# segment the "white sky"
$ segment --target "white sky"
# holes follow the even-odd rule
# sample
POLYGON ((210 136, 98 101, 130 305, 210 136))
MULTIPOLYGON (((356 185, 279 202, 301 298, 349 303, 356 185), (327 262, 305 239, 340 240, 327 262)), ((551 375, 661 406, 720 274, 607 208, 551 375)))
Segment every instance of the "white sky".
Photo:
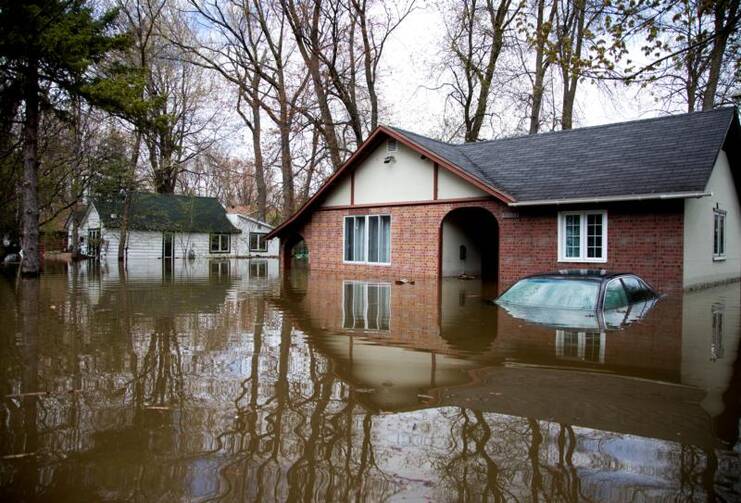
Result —
MULTIPOLYGON (((425 88, 434 86, 434 78, 429 73, 429 68, 434 66, 444 34, 443 18, 435 6, 422 0, 417 9, 409 15, 389 39, 383 53, 383 77, 380 81, 383 101, 388 107, 385 122, 423 134, 432 132, 442 115, 446 93, 441 90, 435 91, 425 88)), ((621 83, 615 95, 608 96, 589 81, 578 83, 575 127, 617 122, 655 116, 660 114, 647 90, 627 89, 621 83)))

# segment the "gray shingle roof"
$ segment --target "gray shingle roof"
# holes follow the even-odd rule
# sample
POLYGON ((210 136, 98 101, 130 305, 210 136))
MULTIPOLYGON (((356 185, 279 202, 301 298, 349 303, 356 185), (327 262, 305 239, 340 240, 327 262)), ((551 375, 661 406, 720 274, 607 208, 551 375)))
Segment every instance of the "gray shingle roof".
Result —
MULTIPOLYGON (((133 193, 129 216, 129 230, 136 230, 205 233, 237 233, 241 232, 228 220, 224 209, 216 198, 166 194, 144 193, 133 193)), ((93 201, 104 226, 108 228, 119 228, 123 210, 122 199, 110 200, 97 199, 93 201)))
POLYGON ((717 155, 736 119, 734 106, 707 111, 512 138, 464 144, 448 144, 400 129, 393 128, 413 142, 463 169, 482 182, 514 197, 517 202, 693 192, 699 192, 705 189, 717 155))

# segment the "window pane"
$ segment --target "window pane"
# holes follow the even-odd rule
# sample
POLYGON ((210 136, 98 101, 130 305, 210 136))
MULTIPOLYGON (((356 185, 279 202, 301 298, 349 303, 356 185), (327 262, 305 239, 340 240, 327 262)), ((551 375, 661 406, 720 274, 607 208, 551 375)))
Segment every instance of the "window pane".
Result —
POLYGON ((606 310, 619 308, 628 305, 628 298, 624 288, 620 280, 612 280, 608 285, 605 292, 604 307, 606 310))
POLYGON ((391 289, 390 285, 380 285, 378 289, 379 299, 378 298, 379 311, 378 330, 389 330, 390 310, 390 295, 391 289))
POLYGON ((353 261, 364 262, 366 259, 365 217, 354 217, 354 232, 353 261))
POLYGON ((353 305, 353 283, 345 283, 343 287, 344 289, 344 317, 343 328, 354 328, 354 319, 352 307, 353 305))
POLYGON ((368 233, 368 262, 379 262, 379 216, 370 216, 368 219, 369 232, 368 233))
POLYGON ((368 285, 368 299, 367 322, 367 328, 371 330, 377 330, 379 327, 378 317, 379 317, 379 285, 368 285))
POLYGON ((624 277, 622 280, 628 295, 628 299, 630 303, 635 303, 652 298, 654 293, 647 289, 643 283, 634 277, 624 277))
POLYGON ((390 263, 390 216, 381 216, 381 225, 379 241, 379 262, 384 263, 390 263))
POLYGON ((218 251, 219 241, 218 243, 219 236, 217 235, 211 235, 210 238, 210 248, 211 252, 218 251))
POLYGON ((725 235, 725 215, 719 215, 719 226, 720 230, 719 235, 719 251, 720 255, 725 255, 725 243, 724 239, 725 235))
POLYGON ((354 323, 353 328, 357 328, 364 329, 366 325, 365 315, 368 302, 367 297, 367 283, 352 283, 353 294, 352 297, 352 311, 354 319, 354 323))
POLYGON ((353 232, 354 218, 345 218, 345 261, 352 261, 354 256, 353 254, 354 246, 354 236, 353 232))
POLYGON ((583 309, 595 309, 599 292, 599 283, 595 281, 581 280, 566 280, 543 278, 528 278, 519 281, 499 298, 502 302, 526 306, 583 309))
POLYGON ((566 215, 565 226, 565 257, 578 258, 580 255, 580 215, 566 215))
POLYGON ((713 251, 714 255, 719 255, 720 251, 719 246, 719 237, 720 219, 717 213, 714 216, 714 246, 713 251))
POLYGON ((603 235, 602 222, 602 214, 589 214, 587 217, 587 258, 600 258, 603 256, 602 251, 602 239, 603 235))

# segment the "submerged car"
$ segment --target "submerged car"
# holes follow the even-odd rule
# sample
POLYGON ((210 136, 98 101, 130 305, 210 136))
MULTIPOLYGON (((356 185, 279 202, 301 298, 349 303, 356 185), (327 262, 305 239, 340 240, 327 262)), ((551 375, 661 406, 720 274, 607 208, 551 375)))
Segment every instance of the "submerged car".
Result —
POLYGON ((657 301, 659 294, 645 281, 636 275, 628 273, 611 273, 601 270, 570 270, 525 277, 514 284, 496 300, 496 304, 502 307, 512 316, 535 323, 549 326, 599 330, 620 328, 644 317, 657 301))

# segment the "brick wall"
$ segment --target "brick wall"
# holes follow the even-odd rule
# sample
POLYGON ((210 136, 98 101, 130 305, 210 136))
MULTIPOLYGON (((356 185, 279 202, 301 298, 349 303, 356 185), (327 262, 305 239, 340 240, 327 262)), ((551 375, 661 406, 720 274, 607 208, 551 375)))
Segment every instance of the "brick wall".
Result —
POLYGON ((372 208, 319 209, 294 229, 306 240, 309 251, 309 267, 313 270, 368 275, 381 278, 429 278, 438 276, 441 221, 451 210, 463 207, 480 207, 488 209, 497 219, 499 230, 499 288, 505 288, 524 275, 566 268, 605 268, 609 270, 635 272, 664 292, 680 290, 682 286, 683 234, 683 201, 669 201, 593 206, 579 206, 519 209, 510 208, 494 200, 481 200, 417 205, 387 206, 372 208), (577 209, 608 209, 608 262, 603 264, 558 263, 557 258, 557 211, 577 209), (391 214, 391 266, 381 266, 343 263, 343 216, 356 214, 391 214))

